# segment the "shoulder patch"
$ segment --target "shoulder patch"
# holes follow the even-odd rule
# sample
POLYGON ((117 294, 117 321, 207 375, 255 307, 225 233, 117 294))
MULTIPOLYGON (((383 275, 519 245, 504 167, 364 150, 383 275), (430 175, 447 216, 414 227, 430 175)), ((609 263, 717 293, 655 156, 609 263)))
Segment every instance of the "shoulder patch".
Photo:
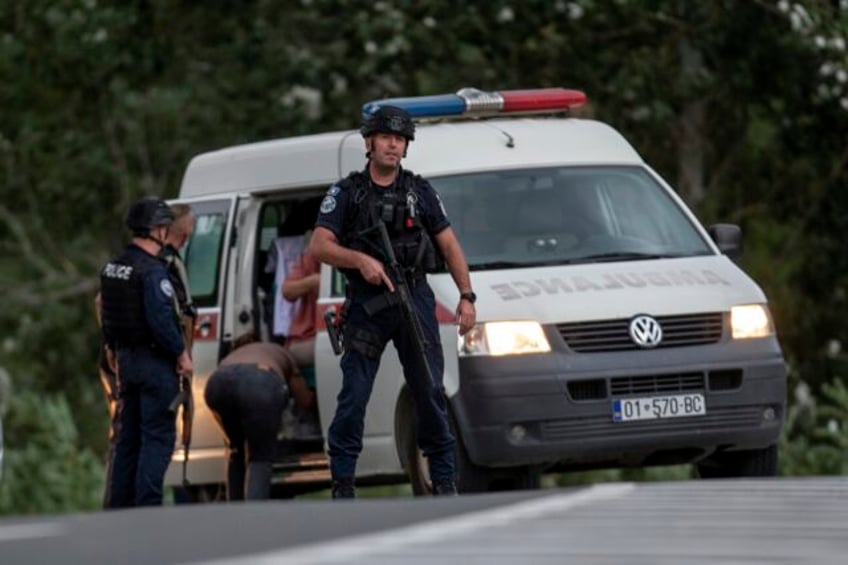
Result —
POLYGON ((167 296, 167 297, 172 298, 174 294, 174 290, 172 285, 169 279, 165 278, 160 281, 159 285, 161 292, 167 296))
POLYGON ((323 214, 328 214, 332 212, 336 207, 337 202, 334 196, 329 194, 323 198, 320 207, 320 212, 323 214))

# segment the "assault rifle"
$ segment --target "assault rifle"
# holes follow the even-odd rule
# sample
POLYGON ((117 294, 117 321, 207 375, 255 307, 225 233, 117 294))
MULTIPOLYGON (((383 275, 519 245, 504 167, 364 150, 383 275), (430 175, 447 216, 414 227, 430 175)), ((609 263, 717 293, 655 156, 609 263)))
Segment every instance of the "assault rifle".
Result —
POLYGON ((180 390, 169 406, 169 410, 175 414, 181 407, 181 441, 183 448, 182 479, 183 488, 189 486, 187 478, 187 467, 192 434, 192 430, 194 407, 191 385, 192 375, 183 374, 179 376, 180 384, 180 390))
MULTIPOLYGON (((382 219, 377 218, 373 226, 365 230, 363 234, 376 229, 379 233, 381 249, 385 258, 389 277, 395 286, 394 299, 390 299, 389 303, 397 303, 400 307, 404 321, 413 335, 416 352, 422 365, 426 371, 427 377, 424 384, 425 390, 429 391, 433 386, 433 372, 426 354, 428 343, 419 319, 416 313, 408 283, 402 268, 398 261, 391 243, 385 223, 382 219)), ((365 307, 366 313, 369 309, 367 302, 365 307)))
MULTIPOLYGON (((185 348, 188 352, 192 351, 197 313, 196 309, 192 303, 186 268, 178 251, 172 247, 162 248, 162 256, 166 263, 169 277, 173 283, 179 284, 184 292, 185 303, 181 303, 177 293, 173 293, 173 304, 183 336, 185 348)), ((169 406, 169 410, 175 414, 182 406, 181 417, 181 441, 183 448, 182 483, 184 487, 190 486, 187 477, 187 467, 191 440, 194 409, 193 396, 191 383, 192 375, 188 374, 179 375, 180 390, 169 406)))

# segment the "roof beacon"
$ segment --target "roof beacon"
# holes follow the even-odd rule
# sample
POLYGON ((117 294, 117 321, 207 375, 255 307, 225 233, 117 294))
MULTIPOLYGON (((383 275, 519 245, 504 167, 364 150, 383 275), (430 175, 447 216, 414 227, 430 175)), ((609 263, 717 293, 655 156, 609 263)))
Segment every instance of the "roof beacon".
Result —
POLYGON ((586 96, 582 91, 559 88, 552 88, 485 92, 471 87, 461 89, 455 94, 449 94, 415 97, 394 98, 371 101, 362 106, 363 115, 374 113, 380 106, 389 105, 401 107, 408 111, 412 117, 421 119, 432 118, 471 117, 512 114, 523 114, 561 112, 567 111, 571 108, 582 106, 586 101, 586 96))

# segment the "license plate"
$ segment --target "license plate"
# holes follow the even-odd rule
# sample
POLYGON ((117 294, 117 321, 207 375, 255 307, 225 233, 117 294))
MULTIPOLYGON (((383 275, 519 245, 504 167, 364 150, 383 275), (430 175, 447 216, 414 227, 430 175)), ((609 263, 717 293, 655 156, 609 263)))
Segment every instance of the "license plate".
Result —
POLYGON ((704 396, 698 392, 687 394, 617 399, 613 400, 613 421, 618 422, 672 418, 705 415, 706 411, 704 396))

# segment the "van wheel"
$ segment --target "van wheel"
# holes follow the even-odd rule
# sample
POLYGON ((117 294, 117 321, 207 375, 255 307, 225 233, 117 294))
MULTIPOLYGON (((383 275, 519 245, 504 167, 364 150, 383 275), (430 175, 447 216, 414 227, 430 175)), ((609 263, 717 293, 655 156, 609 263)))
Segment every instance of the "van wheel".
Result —
POLYGON ((777 465, 778 457, 776 444, 766 448, 757 450, 733 451, 724 452, 715 454, 698 463, 697 468, 700 477, 705 479, 716 478, 747 477, 768 477, 777 475, 777 465))
MULTIPOLYGON (((463 493, 480 493, 496 491, 529 490, 541 488, 541 469, 534 467, 520 467, 496 470, 479 466, 472 462, 466 451, 461 434, 451 412, 450 421, 453 434, 456 439, 456 450, 455 455, 458 492, 463 493)), ((428 461, 418 447, 415 433, 416 425, 414 404, 407 390, 403 389, 398 402, 395 419, 395 428, 396 448, 404 470, 408 477, 415 496, 426 496, 432 494, 432 483, 430 478, 428 461)))
MULTIPOLYGON (((429 472, 428 460, 417 446, 415 406, 407 389, 403 389, 397 407, 395 421, 395 429, 396 447, 403 467, 408 476, 414 496, 425 496, 432 495, 432 484, 429 472)), ((492 486, 492 478, 487 469, 476 465, 468 458, 454 419, 451 413, 450 418, 451 428, 456 440, 456 448, 455 459, 458 478, 457 486, 459 493, 488 492, 492 486)))
POLYGON ((430 479, 427 459, 417 446, 416 429, 416 419, 414 403, 407 389, 404 387, 399 398, 395 416, 395 436, 396 448, 402 467, 408 476, 414 496, 424 496, 432 494, 432 483, 430 479))

